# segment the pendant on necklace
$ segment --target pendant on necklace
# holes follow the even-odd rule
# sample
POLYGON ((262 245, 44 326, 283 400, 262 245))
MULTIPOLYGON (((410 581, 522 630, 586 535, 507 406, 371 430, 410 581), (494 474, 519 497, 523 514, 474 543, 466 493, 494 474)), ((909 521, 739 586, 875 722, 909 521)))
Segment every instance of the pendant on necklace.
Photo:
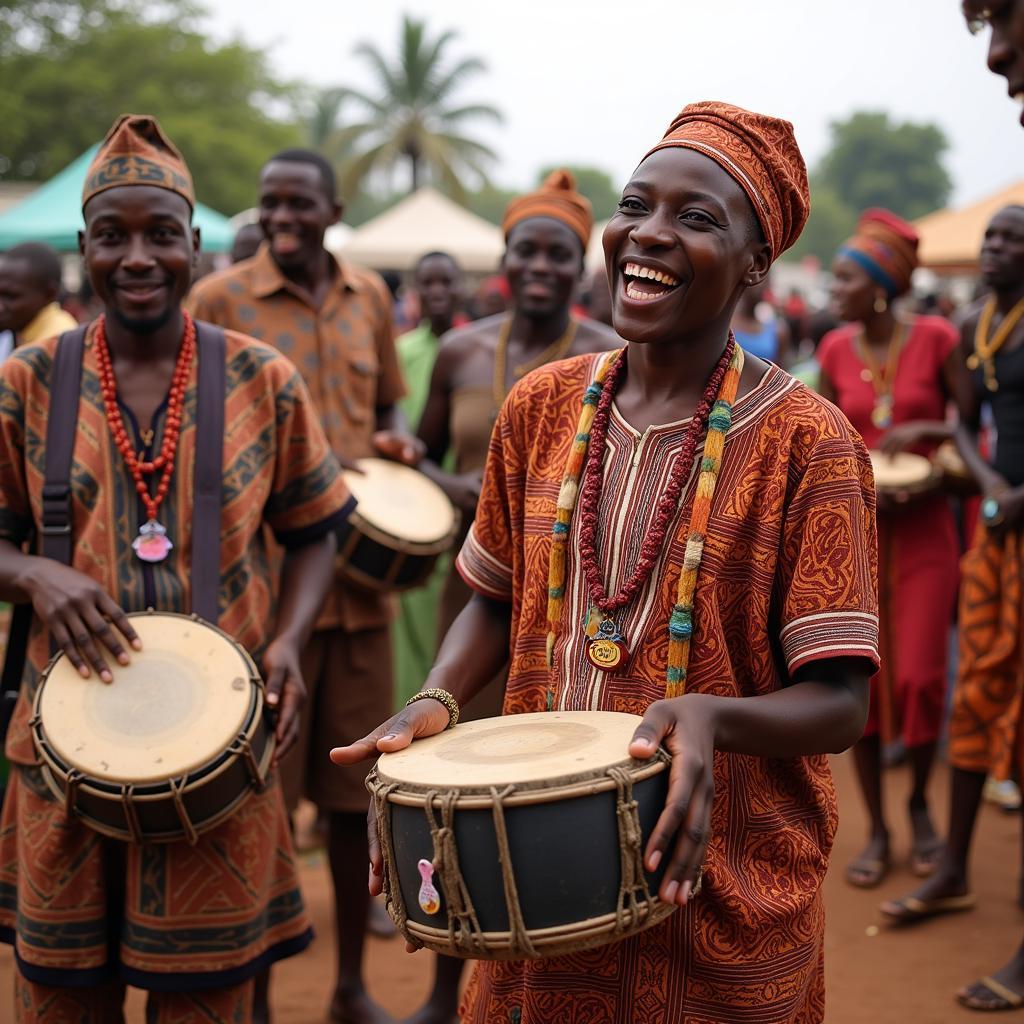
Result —
POLYGON ((140 527, 139 534, 131 544, 140 560, 153 563, 162 561, 166 558, 173 546, 164 527, 154 519, 150 519, 140 527))
POLYGON ((968 370, 974 371, 978 369, 980 365, 980 359, 977 353, 971 353, 967 358, 966 363, 968 370))
POLYGON ((592 666, 602 671, 611 671, 618 667, 626 659, 628 652, 624 638, 618 632, 613 621, 606 617, 601 623, 596 634, 590 641, 587 648, 587 657, 592 666))
POLYGON ((891 427, 893 422, 893 405, 891 396, 879 396, 871 413, 871 419, 874 426, 880 429, 887 429, 891 427))

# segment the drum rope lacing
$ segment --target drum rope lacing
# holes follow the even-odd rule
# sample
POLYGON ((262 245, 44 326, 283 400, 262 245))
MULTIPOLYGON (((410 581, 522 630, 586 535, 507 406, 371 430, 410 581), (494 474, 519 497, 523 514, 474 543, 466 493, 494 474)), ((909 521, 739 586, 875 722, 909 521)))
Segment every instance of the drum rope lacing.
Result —
MULTIPOLYGON (((468 956, 482 956, 487 948, 476 910, 461 871, 454 830, 454 817, 460 792, 431 790, 424 795, 424 808, 434 853, 432 862, 443 891, 448 920, 448 945, 468 956)), ((639 806, 633 792, 633 776, 629 766, 611 766, 604 774, 615 783, 616 817, 620 851, 620 883, 614 929, 607 941, 615 942, 653 914, 660 920, 675 908, 670 904, 655 906, 643 865, 643 839, 639 816, 639 806)), ((540 955, 533 943, 520 906, 505 819, 505 802, 517 792, 515 785, 509 785, 502 790, 490 786, 491 808, 509 925, 508 952, 512 959, 534 959, 540 955)), ((381 783, 375 767, 366 781, 374 800, 378 833, 384 869, 383 884, 386 906, 398 930, 414 945, 423 945, 408 929, 408 917, 400 886, 387 799, 401 788, 401 783, 381 783)), ((672 759, 661 749, 654 757, 668 765, 672 759)), ((694 888, 694 896, 700 890, 700 876, 694 888)))

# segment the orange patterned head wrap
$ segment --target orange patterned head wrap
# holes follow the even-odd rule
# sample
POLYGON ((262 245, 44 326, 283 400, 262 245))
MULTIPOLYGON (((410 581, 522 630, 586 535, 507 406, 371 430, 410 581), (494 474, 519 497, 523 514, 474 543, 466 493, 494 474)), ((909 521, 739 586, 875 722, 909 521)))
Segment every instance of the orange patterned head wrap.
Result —
POLYGON ((549 217, 562 222, 579 237, 585 250, 588 244, 593 225, 592 206, 587 198, 575 190, 575 180, 569 171, 562 169, 552 172, 537 191, 514 199, 507 206, 502 226, 506 240, 514 226, 527 219, 535 217, 549 217))
POLYGON ((116 120, 103 141, 88 171, 83 188, 82 201, 83 208, 92 197, 108 189, 128 185, 147 185, 166 189, 181 195, 194 209, 195 199, 192 178, 182 155, 164 133, 155 118, 147 115, 123 114, 116 120))
POLYGON ((685 106, 671 123, 661 142, 650 150, 647 156, 659 149, 677 147, 693 149, 718 163, 743 189, 751 203, 775 259, 797 240, 806 222, 810 205, 807 171, 790 122, 721 102, 705 101, 685 106))
POLYGON ((864 212, 859 219, 854 236, 845 243, 838 254, 856 261, 875 282, 884 288, 890 300, 909 291, 913 272, 918 264, 917 254, 919 237, 911 225, 894 214, 881 208, 874 208, 864 212))

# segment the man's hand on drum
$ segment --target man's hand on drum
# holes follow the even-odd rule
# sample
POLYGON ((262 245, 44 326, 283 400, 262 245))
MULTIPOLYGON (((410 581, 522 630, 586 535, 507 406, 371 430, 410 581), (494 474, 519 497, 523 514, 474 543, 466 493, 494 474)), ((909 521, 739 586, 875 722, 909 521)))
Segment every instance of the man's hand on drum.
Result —
POLYGON ((48 558, 34 557, 16 581, 18 587, 29 595, 35 612, 50 632, 55 642, 83 678, 88 678, 94 670, 104 682, 111 682, 113 678, 108 662, 100 651, 105 649, 120 665, 127 665, 130 659, 127 647, 140 651, 142 645, 126 614, 98 583, 76 570, 48 558))
POLYGON ((428 452, 423 441, 413 435, 395 430, 379 430, 373 436, 373 443, 376 450, 382 457, 393 460, 414 468, 418 466, 428 452))
POLYGON ((286 636, 279 636, 269 644, 263 656, 263 665, 266 676, 266 698, 268 706, 276 712, 275 747, 273 762, 276 766, 298 738, 300 723, 300 710, 306 699, 307 691, 301 672, 299 646, 286 636))
MULTIPOLYGON (((330 753, 331 761, 339 765, 353 765, 382 753, 391 753, 408 747, 414 740, 443 732, 449 725, 450 717, 448 709, 439 701, 432 699, 421 699, 403 709, 366 735, 350 744, 333 748, 330 753)), ((376 896, 382 891, 383 863, 377 835, 374 803, 371 801, 367 817, 367 826, 370 862, 368 884, 371 895, 376 896)))
POLYGON ((652 833, 644 854, 645 867, 652 872, 669 856, 659 891, 661 900, 684 907, 697 883, 710 836, 711 813, 714 796, 713 766, 715 729, 711 709, 714 703, 703 700, 701 693, 657 701, 650 705, 629 746, 630 755, 639 759, 650 759, 662 745, 672 756, 666 805, 652 833))

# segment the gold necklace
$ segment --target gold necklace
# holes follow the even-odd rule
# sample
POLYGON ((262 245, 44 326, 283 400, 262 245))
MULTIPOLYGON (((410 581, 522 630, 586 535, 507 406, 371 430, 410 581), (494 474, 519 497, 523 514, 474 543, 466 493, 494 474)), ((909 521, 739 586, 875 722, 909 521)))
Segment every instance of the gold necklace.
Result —
POLYGON ((897 321, 894 333, 890 341, 886 364, 883 370, 876 357, 863 332, 859 335, 858 344, 860 355, 865 367, 861 374, 863 380, 872 382, 875 393, 875 400, 871 414, 872 423, 879 429, 885 430, 892 426, 894 402, 893 392, 896 372, 902 348, 907 336, 907 325, 902 321, 897 321))
POLYGON ((994 333, 990 330, 997 307, 995 296, 991 296, 986 303, 979 319, 974 338, 974 351, 967 359, 967 367, 973 371, 983 366, 985 387, 992 392, 998 391, 998 381, 996 375, 994 358, 1024 316, 1024 297, 1007 313, 994 333))
MULTIPOLYGON (((513 369, 513 378, 517 381, 528 373, 549 362, 563 358, 568 352, 573 342, 578 326, 578 321, 570 316, 569 324, 565 332, 553 343, 532 360, 526 363, 516 365, 513 369)), ((502 325, 495 354, 493 385, 493 395, 496 406, 500 408, 507 394, 505 383, 507 352, 512 322, 509 318, 502 325)))

